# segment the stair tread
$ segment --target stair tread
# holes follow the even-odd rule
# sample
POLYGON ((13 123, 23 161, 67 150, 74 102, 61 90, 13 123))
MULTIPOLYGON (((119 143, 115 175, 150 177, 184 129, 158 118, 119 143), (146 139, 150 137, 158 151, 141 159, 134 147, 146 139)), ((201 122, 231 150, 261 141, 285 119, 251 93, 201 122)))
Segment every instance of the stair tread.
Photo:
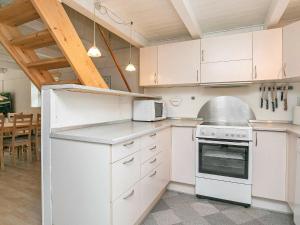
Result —
POLYGON ((28 68, 34 68, 44 70, 48 70, 62 68, 68 67, 70 66, 68 61, 63 57, 58 57, 60 58, 44 59, 34 62, 28 63, 26 64, 28 68))
POLYGON ((4 23, 8 25, 15 26, 21 25, 30 21, 32 21, 40 18, 39 14, 37 12, 33 6, 30 0, 15 0, 14 2, 8 5, 1 8, 0 9, 0 22, 4 23))
POLYGON ((55 42, 52 36, 48 30, 45 30, 41 31, 24 36, 19 37, 12 40, 11 39, 11 44, 22 47, 27 48, 35 49, 44 47, 49 46, 55 44, 55 42))

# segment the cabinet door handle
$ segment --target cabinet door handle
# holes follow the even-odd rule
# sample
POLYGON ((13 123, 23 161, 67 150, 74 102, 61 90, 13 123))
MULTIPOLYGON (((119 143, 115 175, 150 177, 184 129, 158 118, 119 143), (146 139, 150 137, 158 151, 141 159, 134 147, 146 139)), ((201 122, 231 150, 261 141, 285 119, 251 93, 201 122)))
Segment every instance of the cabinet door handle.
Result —
POLYGON ((258 136, 256 131, 255 140, 255 146, 258 146, 258 136))
POLYGON ((255 64, 254 70, 255 70, 254 74, 255 72, 255 79, 257 79, 257 66, 255 64))
POLYGON ((126 200, 132 196, 134 195, 134 189, 130 192, 132 193, 130 193, 122 199, 126 200))
POLYGON ((152 177, 156 175, 157 173, 157 171, 153 171, 155 172, 153 173, 148 177, 152 177))
POLYGON ((134 144, 134 141, 132 141, 123 145, 125 147, 127 147, 134 144))
POLYGON ((148 150, 151 150, 152 151, 156 149, 157 147, 158 146, 153 146, 153 147, 148 150))
POLYGON ((197 70, 197 82, 199 82, 199 70, 197 70))
POLYGON ((149 162, 151 164, 155 163, 157 161, 156 157, 155 159, 149 162))
POLYGON ((148 136, 153 137, 154 137, 158 134, 155 133, 148 136))
POLYGON ((201 53, 201 61, 204 62, 204 50, 202 50, 201 53))
POLYGON ((131 159, 123 162, 124 165, 126 165, 134 161, 134 157, 131 158, 131 159))

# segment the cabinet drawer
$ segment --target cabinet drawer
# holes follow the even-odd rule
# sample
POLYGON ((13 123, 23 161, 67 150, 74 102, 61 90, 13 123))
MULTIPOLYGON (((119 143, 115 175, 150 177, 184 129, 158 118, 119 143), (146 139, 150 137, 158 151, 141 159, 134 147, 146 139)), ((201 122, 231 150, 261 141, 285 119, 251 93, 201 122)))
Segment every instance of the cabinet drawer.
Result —
POLYGON ((113 200, 123 193, 131 186, 137 182, 140 178, 140 152, 137 152, 117 162, 112 165, 112 198, 113 200))
POLYGON ((159 153, 155 155, 142 164, 141 169, 141 176, 143 177, 148 173, 155 168, 160 164, 163 162, 164 153, 162 152, 160 153, 159 153))
POLYGON ((140 145, 142 149, 143 148, 148 147, 157 143, 157 138, 159 134, 158 132, 154 132, 152 133, 151 133, 142 137, 140 141, 141 141, 140 145))
POLYGON ((164 164, 160 164, 159 166, 154 169, 144 177, 141 181, 141 208, 142 212, 146 210, 149 206, 155 199, 167 184, 168 182, 167 169, 165 165, 164 164))
POLYGON ((138 151, 140 146, 140 139, 134 139, 120 144, 114 145, 112 147, 112 163, 117 161, 133 153, 138 151))
POLYGON ((156 145, 158 144, 154 144, 149 146, 141 150, 141 162, 143 163, 148 160, 155 155, 160 152, 160 146, 156 145))
POLYGON ((132 225, 136 223, 141 214, 140 202, 141 196, 141 192, 140 183, 137 183, 135 186, 129 189, 119 198, 113 202, 112 211, 113 209, 113 225, 132 225))

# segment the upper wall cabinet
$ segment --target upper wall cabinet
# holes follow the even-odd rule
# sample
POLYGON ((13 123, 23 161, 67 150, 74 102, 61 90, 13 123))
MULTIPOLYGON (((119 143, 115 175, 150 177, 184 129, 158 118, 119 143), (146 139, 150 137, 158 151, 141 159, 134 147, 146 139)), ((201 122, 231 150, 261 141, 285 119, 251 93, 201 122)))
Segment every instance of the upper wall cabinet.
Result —
POLYGON ((157 84, 157 65, 158 55, 157 46, 153 46, 155 47, 151 47, 141 48, 140 51, 140 85, 143 86, 149 86, 157 84))
POLYGON ((239 34, 207 38, 201 40, 201 83, 210 83, 229 82, 248 81, 252 80, 252 33, 242 33, 244 34, 239 34))
POLYGON ((201 40, 201 63, 209 63, 229 61, 238 60, 243 60, 252 59, 252 33, 244 33, 240 34, 221 36, 215 37, 205 38, 201 40))
POLYGON ((266 30, 261 31, 257 31, 253 33, 253 80, 273 80, 282 78, 282 28, 266 30))
POLYGON ((166 85, 187 84, 200 83, 200 40, 194 40, 190 41, 162 45, 157 47, 153 47, 141 48, 140 53, 140 86, 166 85))
POLYGON ((158 84, 162 85, 183 84, 191 84, 200 82, 200 40, 193 40, 189 41, 169 44, 158 46, 158 84))
POLYGON ((297 22, 289 25, 283 28, 283 59, 284 75, 283 73, 284 78, 299 77, 300 77, 300 65, 299 61, 300 55, 300 43, 299 39, 300 35, 300 21, 297 22))

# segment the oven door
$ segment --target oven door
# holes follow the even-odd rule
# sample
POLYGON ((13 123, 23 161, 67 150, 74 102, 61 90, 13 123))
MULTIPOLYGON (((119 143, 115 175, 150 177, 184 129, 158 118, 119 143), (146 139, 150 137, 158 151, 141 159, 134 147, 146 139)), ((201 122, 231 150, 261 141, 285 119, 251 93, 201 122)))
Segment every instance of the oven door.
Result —
POLYGON ((225 180, 233 181, 242 179, 243 180, 249 180, 249 148, 250 150, 249 142, 226 141, 220 140, 216 140, 198 139, 197 158, 197 176, 206 175, 207 178, 213 178, 217 179, 221 177, 226 178, 225 180))

